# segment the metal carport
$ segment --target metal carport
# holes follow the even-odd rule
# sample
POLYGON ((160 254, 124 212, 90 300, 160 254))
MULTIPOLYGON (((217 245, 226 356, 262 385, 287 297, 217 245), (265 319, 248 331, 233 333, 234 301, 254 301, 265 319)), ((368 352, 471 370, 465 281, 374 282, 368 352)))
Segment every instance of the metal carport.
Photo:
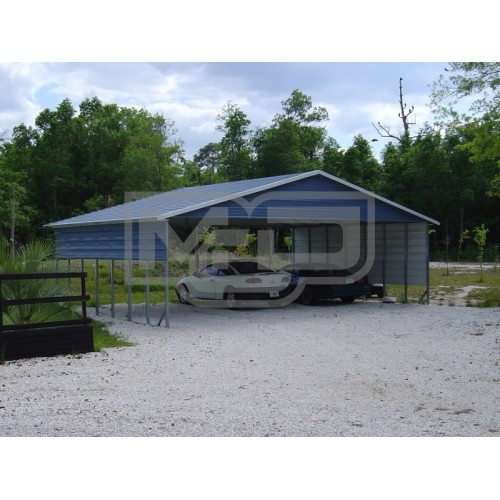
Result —
MULTIPOLYGON (((273 229, 280 226, 292 228, 294 236, 293 261, 324 262, 370 274, 371 280, 385 284, 416 285, 425 285, 428 298, 429 282, 429 224, 440 225, 437 221, 322 171, 310 172, 184 188, 143 197, 109 208, 48 224, 55 232, 56 258, 69 260, 76 259, 110 260, 112 269, 115 260, 126 260, 130 271, 132 261, 162 261, 167 269, 176 227, 198 228, 210 226, 229 229, 237 227, 273 229)), ((165 272, 165 326, 169 324, 168 303, 168 272, 165 272)), ((192 249, 199 234, 195 228, 189 241, 184 242, 188 249, 192 249)), ((146 293, 146 307, 148 311, 149 303, 147 288, 146 293)), ((266 238, 262 238, 261 248, 265 249, 266 238)))

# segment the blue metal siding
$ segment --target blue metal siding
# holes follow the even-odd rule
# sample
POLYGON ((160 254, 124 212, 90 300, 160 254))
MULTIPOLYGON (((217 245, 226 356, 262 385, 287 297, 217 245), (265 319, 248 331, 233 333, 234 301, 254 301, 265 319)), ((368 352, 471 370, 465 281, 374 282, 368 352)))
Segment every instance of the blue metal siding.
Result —
POLYGON ((401 222, 407 222, 411 223, 416 222, 422 222, 422 219, 410 213, 397 208, 389 204, 383 202, 379 200, 375 200, 375 219, 377 223, 388 222, 386 223, 401 222))
POLYGON ((55 228, 56 252, 56 258, 73 259, 114 259, 121 260, 125 259, 140 260, 145 259, 165 261, 165 222, 160 225, 143 223, 140 229, 138 223, 132 224, 116 224, 62 228, 55 228))

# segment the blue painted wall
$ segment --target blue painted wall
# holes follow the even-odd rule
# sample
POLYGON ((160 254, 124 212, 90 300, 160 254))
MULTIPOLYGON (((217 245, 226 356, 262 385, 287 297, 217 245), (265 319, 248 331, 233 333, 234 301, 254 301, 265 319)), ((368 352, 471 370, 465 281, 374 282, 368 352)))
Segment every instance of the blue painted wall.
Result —
POLYGON ((126 259, 139 260, 150 260, 165 261, 166 247, 164 243, 165 223, 142 224, 140 228, 138 223, 131 224, 108 224, 55 229, 56 253, 57 258, 72 259, 113 259, 122 260, 126 259))

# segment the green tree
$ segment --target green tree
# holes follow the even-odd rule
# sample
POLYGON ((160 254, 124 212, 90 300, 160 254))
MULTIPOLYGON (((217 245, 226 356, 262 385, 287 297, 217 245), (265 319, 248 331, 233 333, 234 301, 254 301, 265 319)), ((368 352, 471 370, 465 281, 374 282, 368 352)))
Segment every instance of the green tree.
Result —
POLYGON ((259 177, 265 177, 299 172, 307 170, 307 162, 301 150, 297 127, 292 122, 285 122, 268 128, 259 128, 254 135, 253 142, 255 153, 256 172, 259 177))
POLYGON ((84 199, 93 199, 96 194, 106 199, 110 197, 120 204, 124 199, 124 193, 128 191, 158 191, 179 187, 180 183, 183 154, 181 142, 175 139, 176 130, 173 122, 160 115, 152 115, 146 110, 120 107, 114 104, 103 104, 96 97, 83 101, 80 105, 80 114, 78 118, 79 139, 78 143, 79 153, 75 161, 79 164, 74 174, 81 179, 86 191, 84 199))
POLYGON ((488 228, 484 224, 480 224, 482 225, 477 227, 473 228, 473 239, 477 247, 478 252, 477 259, 480 264, 480 281, 483 281, 483 270, 482 265, 483 261, 484 251, 486 244, 488 228))
POLYGON ((383 153, 383 171, 382 182, 379 193, 388 198, 440 221, 441 225, 433 236, 435 243, 450 241, 457 249, 460 244, 460 236, 466 226, 476 225, 485 220, 492 227, 497 227, 500 222, 500 202, 486 195, 496 168, 492 161, 471 162, 468 153, 457 146, 471 139, 470 135, 464 134, 464 129, 443 135, 428 127, 421 130, 414 140, 396 144, 388 144, 383 153))
POLYGON ((47 109, 43 110, 34 121, 38 131, 34 147, 29 178, 29 196, 35 210, 34 224, 40 226, 49 221, 58 219, 70 214, 74 206, 76 187, 75 181, 72 148, 76 138, 73 117, 77 113, 68 99, 64 99, 54 111, 47 109))
POLYGON ((267 176, 285 174, 313 170, 322 168, 322 157, 326 139, 326 132, 324 127, 317 125, 323 121, 328 120, 328 113, 325 107, 313 107, 311 98, 298 90, 294 90, 288 99, 281 102, 283 112, 274 116, 272 127, 259 129, 255 134, 253 143, 255 148, 256 170, 260 176, 267 176))
POLYGON ((311 97, 306 95, 296 88, 291 94, 289 98, 282 102, 282 108, 284 113, 276 115, 273 120, 277 127, 288 129, 288 135, 296 141, 295 147, 297 151, 310 166, 305 169, 310 170, 318 168, 326 136, 325 128, 318 125, 320 123, 329 119, 327 110, 323 107, 313 107, 311 97))
POLYGON ((176 133, 173 121, 167 119, 160 115, 152 115, 145 110, 126 110, 121 112, 125 114, 125 122, 128 135, 120 165, 122 174, 124 174, 122 191, 162 191, 180 187, 183 158, 182 142, 172 139, 176 133))
POLYGON ((342 161, 338 166, 338 174, 341 178, 366 189, 377 192, 380 186, 381 166, 374 156, 370 143, 359 134, 354 138, 352 146, 347 149, 343 155, 342 161))
POLYGON ((495 162, 499 170, 492 180, 490 194, 500 197, 500 62, 452 62, 442 75, 433 84, 431 98, 431 105, 437 117, 446 128, 458 129, 463 126, 476 128, 473 139, 459 146, 469 153, 472 162, 491 160, 495 162))
POLYGON ((343 174, 343 170, 344 152, 338 143, 335 139, 329 137, 326 139, 325 144, 323 150, 323 170, 328 173, 335 176, 341 177, 343 174))
POLYGON ((322 107, 313 107, 311 97, 306 95, 298 89, 294 89, 289 98, 282 102, 283 113, 276 115, 273 120, 276 123, 280 123, 284 121, 291 121, 298 125, 305 125, 313 123, 317 123, 328 120, 329 118, 326 108, 322 107))
POLYGON ((500 105, 500 62, 452 62, 442 75, 432 84, 431 105, 438 115, 447 117, 460 115, 455 106, 466 98, 471 98, 467 114, 471 115, 480 116, 493 112, 497 113, 500 105))
POLYGON ((132 109, 110 104, 103 104, 98 97, 82 100, 78 113, 68 99, 63 100, 55 110, 45 109, 36 117, 34 129, 22 124, 14 128, 12 139, 2 144, 0 171, 0 212, 2 216, 1 229, 8 238, 7 229, 16 225, 15 231, 24 231, 20 238, 25 241, 31 236, 44 234, 43 225, 49 222, 69 217, 86 211, 99 209, 124 201, 124 193, 128 191, 158 191, 176 188, 182 185, 182 166, 184 162, 182 144, 175 136, 176 132, 173 122, 160 115, 153 115, 143 109, 132 109))
POLYGON ((220 145, 217 143, 209 143, 198 150, 193 159, 199 173, 198 178, 199 184, 211 184, 216 182, 220 159, 220 145))
POLYGON ((19 237, 22 241, 29 232, 29 227, 33 212, 27 193, 27 186, 30 173, 32 144, 36 137, 35 131, 31 128, 22 125, 14 129, 11 141, 0 144, 0 233, 10 240, 13 249, 19 237))
POLYGON ((455 192, 454 188, 450 183, 452 179, 449 159, 440 134, 425 129, 412 142, 406 141, 397 145, 388 144, 383 153, 384 175, 381 194, 396 202, 443 222, 443 216, 454 212, 452 206, 455 192))
MULTIPOLYGON (((108 197, 115 199, 119 202, 123 201, 123 194, 126 183, 125 179, 126 175, 123 170, 121 164, 127 142, 127 131, 124 126, 125 122, 121 109, 116 104, 104 104, 96 97, 84 100, 80 103, 78 116, 75 120, 78 138, 74 143, 73 174, 78 186, 78 201, 73 209, 73 213, 86 210, 85 205, 89 207, 94 206, 99 197, 103 202, 108 197)), ((104 208, 103 204, 98 208, 104 208)))
POLYGON ((186 187, 194 186, 198 186, 203 184, 202 176, 202 172, 198 164, 194 161, 188 160, 184 162, 182 169, 182 173, 183 185, 186 187))
POLYGON ((229 181, 233 181, 245 179, 251 176, 251 162, 250 135, 249 125, 251 123, 246 114, 234 103, 229 102, 222 108, 222 113, 217 116, 217 120, 219 124, 216 129, 224 134, 220 142, 220 154, 219 161, 220 169, 223 179, 229 181))
POLYGON ((490 159, 472 159, 467 148, 461 147, 475 140, 477 129, 472 123, 470 126, 465 125, 454 130, 450 130, 443 138, 442 142, 450 162, 451 176, 444 188, 446 191, 452 188, 453 207, 456 211, 457 221, 453 226, 453 233, 454 237, 462 231, 464 227, 478 225, 484 222, 490 227, 499 229, 491 234, 500 238, 500 200, 489 195, 492 181, 498 171, 496 163, 490 159))

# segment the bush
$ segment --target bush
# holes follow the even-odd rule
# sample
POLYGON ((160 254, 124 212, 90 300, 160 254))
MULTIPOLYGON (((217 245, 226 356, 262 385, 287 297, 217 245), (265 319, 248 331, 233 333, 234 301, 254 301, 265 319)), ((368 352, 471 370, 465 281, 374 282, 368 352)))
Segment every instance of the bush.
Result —
MULTIPOLYGON (((54 257, 54 249, 53 244, 45 240, 31 242, 12 251, 7 241, 3 237, 0 241, 0 272, 7 274, 42 273, 50 273, 57 272, 57 266, 54 257)), ((37 323, 77 318, 79 314, 75 312, 76 303, 50 303, 46 304, 33 304, 19 305, 6 307, 2 314, 3 324, 18 324, 37 323)), ((7 299, 16 299, 63 296, 72 294, 69 288, 64 286, 61 280, 34 279, 36 280, 19 280, 2 282, 2 298, 7 299)))

